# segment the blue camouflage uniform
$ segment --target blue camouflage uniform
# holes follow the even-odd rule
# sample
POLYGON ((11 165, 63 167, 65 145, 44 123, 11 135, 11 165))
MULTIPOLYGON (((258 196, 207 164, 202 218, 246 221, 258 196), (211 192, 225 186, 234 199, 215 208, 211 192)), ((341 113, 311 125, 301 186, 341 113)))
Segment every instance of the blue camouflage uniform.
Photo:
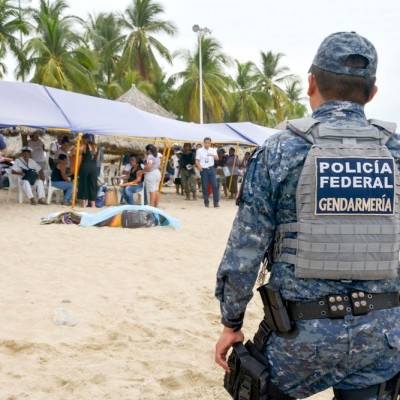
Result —
MULTIPOLYGON (((265 352, 269 361, 272 381, 285 393, 295 398, 304 398, 331 387, 347 390, 362 388, 388 380, 400 371, 400 307, 372 312, 362 316, 347 315, 342 319, 316 319, 295 322, 300 333, 297 337, 290 339, 278 337, 273 333, 269 339, 265 352)), ((264 253, 273 239, 276 225, 296 222, 296 186, 311 144, 287 129, 271 137, 255 152, 248 167, 238 211, 217 275, 216 295, 220 302, 223 325, 239 329, 242 323, 247 305, 253 294, 253 289, 264 253)), ((302 279, 295 276, 294 266, 286 263, 273 263, 268 286, 279 291, 283 299, 293 301, 314 301, 331 294, 348 293, 354 289, 372 293, 383 293, 400 291, 400 279, 365 281, 347 281, 312 279, 302 279)), ((323 104, 314 111, 313 118, 336 127, 344 124, 359 127, 368 125, 362 106, 356 103, 343 101, 332 101, 323 104)), ((400 161, 400 134, 393 134, 386 144, 399 168, 400 161)))

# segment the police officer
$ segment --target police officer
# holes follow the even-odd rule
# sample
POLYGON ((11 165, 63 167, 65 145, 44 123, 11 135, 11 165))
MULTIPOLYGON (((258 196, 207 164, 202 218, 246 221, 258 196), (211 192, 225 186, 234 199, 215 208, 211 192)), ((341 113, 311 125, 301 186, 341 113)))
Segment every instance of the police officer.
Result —
POLYGON ((400 160, 400 135, 394 133, 395 124, 366 119, 364 107, 376 94, 377 52, 370 41, 354 32, 338 32, 325 38, 318 49, 308 75, 308 92, 313 118, 289 121, 288 128, 272 137, 252 155, 239 201, 239 209, 217 275, 216 295, 220 302, 223 330, 216 346, 215 361, 228 371, 226 356, 233 343, 244 341, 242 327, 246 306, 250 300, 260 264, 269 245, 274 243, 268 289, 279 295, 291 321, 292 331, 284 334, 274 326, 269 326, 263 351, 268 360, 271 386, 278 388, 271 399, 290 399, 305 398, 332 387, 337 400, 350 400, 398 399, 394 389, 400 369, 399 246, 399 213, 398 168, 400 160))

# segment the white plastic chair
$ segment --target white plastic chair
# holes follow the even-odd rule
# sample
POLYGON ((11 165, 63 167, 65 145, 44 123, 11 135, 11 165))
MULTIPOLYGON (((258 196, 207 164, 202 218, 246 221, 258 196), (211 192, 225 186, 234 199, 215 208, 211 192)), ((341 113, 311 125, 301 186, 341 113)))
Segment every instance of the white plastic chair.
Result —
POLYGON ((56 188, 51 185, 51 175, 52 171, 50 170, 46 170, 44 171, 45 177, 45 179, 47 187, 47 203, 50 204, 52 199, 53 194, 56 194, 56 202, 62 202, 63 197, 65 192, 61 189, 56 188))
POLYGON ((141 191, 135 193, 135 194, 140 196, 140 203, 143 207, 144 206, 145 190, 146 190, 145 185, 144 183, 143 186, 143 187, 141 191))
MULTIPOLYGON (((140 205, 144 206, 145 205, 144 201, 145 197, 145 184, 143 184, 143 186, 142 190, 138 191, 139 192, 134 193, 134 197, 136 195, 140 196, 140 205)), ((118 201, 120 204, 122 197, 119 187, 117 193, 118 197, 118 201)), ((135 205, 139 204, 135 202, 135 205)))
POLYGON ((12 174, 11 168, 6 168, 5 170, 7 174, 7 176, 9 180, 9 184, 8 191, 7 202, 9 202, 10 196, 12 191, 15 190, 17 191, 17 198, 19 203, 22 204, 23 202, 23 198, 24 194, 21 182, 21 176, 19 175, 12 174))

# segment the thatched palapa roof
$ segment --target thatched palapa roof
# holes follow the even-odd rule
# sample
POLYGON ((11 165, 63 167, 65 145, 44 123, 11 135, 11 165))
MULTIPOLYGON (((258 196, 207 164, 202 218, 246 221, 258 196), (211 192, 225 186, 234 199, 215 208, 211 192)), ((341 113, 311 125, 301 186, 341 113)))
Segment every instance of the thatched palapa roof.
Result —
POLYGON ((173 114, 166 110, 161 106, 145 94, 138 89, 133 85, 128 91, 115 100, 122 102, 126 102, 143 111, 164 117, 173 119, 177 119, 173 114))

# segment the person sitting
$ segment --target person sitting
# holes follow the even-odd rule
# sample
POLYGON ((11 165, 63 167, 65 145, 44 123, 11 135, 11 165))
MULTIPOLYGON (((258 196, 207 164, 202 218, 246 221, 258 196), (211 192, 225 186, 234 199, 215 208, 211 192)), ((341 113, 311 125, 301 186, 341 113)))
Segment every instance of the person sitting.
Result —
POLYGON ((138 192, 143 189, 143 184, 144 174, 141 165, 142 161, 137 155, 132 155, 130 158, 130 164, 131 168, 128 175, 123 176, 120 178, 126 178, 129 180, 125 183, 121 183, 119 186, 121 187, 120 192, 122 196, 129 205, 134 205, 133 194, 138 192))
POLYGON ((33 190, 37 190, 38 199, 38 203, 43 205, 47 205, 47 202, 45 200, 45 193, 44 184, 45 176, 43 170, 38 163, 31 159, 31 155, 32 151, 30 147, 25 146, 21 150, 21 157, 17 158, 14 163, 12 167, 12 174, 18 175, 22 176, 21 183, 22 181, 23 190, 29 199, 32 205, 37 205, 33 195, 33 190))
POLYGON ((67 172, 68 164, 67 155, 61 153, 56 160, 55 164, 56 168, 52 171, 51 178, 51 186, 64 191, 64 195, 63 204, 68 206, 71 205, 72 196, 73 188, 73 184, 67 172))
POLYGON ((68 174, 70 171, 70 158, 69 154, 70 142, 68 136, 64 136, 61 141, 61 143, 56 153, 55 154, 54 163, 56 164, 59 160, 59 156, 61 155, 65 155, 66 157, 66 163, 67 161, 66 170, 68 174))

